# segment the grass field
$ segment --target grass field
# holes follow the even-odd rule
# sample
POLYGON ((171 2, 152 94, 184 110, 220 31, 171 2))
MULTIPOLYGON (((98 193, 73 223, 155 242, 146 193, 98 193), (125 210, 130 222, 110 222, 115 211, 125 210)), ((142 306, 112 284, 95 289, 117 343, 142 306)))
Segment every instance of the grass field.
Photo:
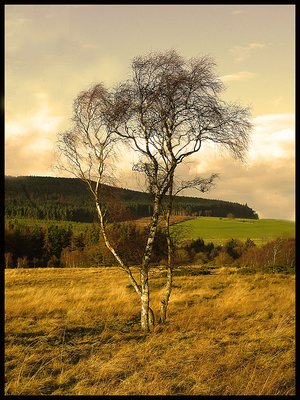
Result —
MULTIPOLYGON (((93 268, 89 269, 25 269, 5 270, 5 395, 219 395, 295 395, 295 322, 295 277, 291 275, 246 275, 230 274, 222 269, 215 275, 183 276, 175 277, 168 322, 165 326, 159 326, 150 334, 142 334, 139 327, 139 300, 129 284, 127 276, 117 268, 93 268)), ((163 281, 160 271, 152 271, 150 284, 154 309, 158 309, 160 293, 163 281)))
POLYGON ((295 237, 295 222, 285 220, 265 219, 258 220, 248 219, 235 219, 212 217, 200 217, 176 224, 172 229, 173 234, 179 235, 180 239, 194 239, 201 238, 205 240, 205 242, 213 242, 216 244, 222 244, 227 240, 233 238, 244 240, 248 238, 252 239, 258 246, 264 244, 268 241, 280 237, 295 237))

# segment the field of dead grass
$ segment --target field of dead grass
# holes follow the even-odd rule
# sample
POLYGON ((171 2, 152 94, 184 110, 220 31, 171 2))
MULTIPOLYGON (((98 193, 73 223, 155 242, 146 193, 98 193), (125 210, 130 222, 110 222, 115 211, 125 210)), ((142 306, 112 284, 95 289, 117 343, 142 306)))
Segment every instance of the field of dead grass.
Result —
MULTIPOLYGON (((254 395, 295 395, 295 321, 295 298, 294 275, 247 275, 229 274, 224 270, 216 275, 176 276, 170 304, 169 320, 165 326, 157 327, 152 334, 142 334, 139 328, 139 300, 129 283, 127 276, 117 268, 85 269, 32 269, 5 270, 5 395, 254 395)), ((153 304, 157 310, 163 280, 160 272, 153 272, 151 281, 153 304)))

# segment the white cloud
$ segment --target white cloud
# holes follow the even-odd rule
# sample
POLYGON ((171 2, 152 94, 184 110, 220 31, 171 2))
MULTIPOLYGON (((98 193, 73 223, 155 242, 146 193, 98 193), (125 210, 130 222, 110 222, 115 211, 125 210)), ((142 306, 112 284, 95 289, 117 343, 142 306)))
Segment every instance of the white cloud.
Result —
POLYGON ((23 137, 25 141, 27 135, 34 131, 39 131, 41 135, 49 134, 50 135, 57 130, 59 125, 63 118, 64 117, 52 115, 51 116, 49 108, 45 105, 40 107, 40 109, 31 115, 26 118, 25 116, 21 119, 17 119, 11 120, 6 122, 5 127, 5 134, 6 140, 12 140, 17 137, 23 137))
POLYGON ((245 46, 234 46, 230 51, 233 55, 236 62, 241 62, 249 58, 250 57, 253 50, 265 48, 266 46, 266 44, 262 43, 251 43, 245 46))
POLYGON ((224 82, 239 81, 248 80, 256 76, 257 76, 257 74, 249 71, 239 71, 239 72, 232 74, 225 75, 220 77, 220 79, 224 82))
POLYGON ((269 160, 273 163, 276 159, 289 158, 295 156, 295 118, 293 114, 269 114, 267 115, 259 116, 253 119, 254 129, 251 138, 251 143, 249 151, 249 162, 253 164, 258 160, 269 160))
POLYGON ((5 173, 8 175, 21 175, 52 174, 52 164, 54 160, 54 141, 59 128, 63 120, 62 116, 54 115, 47 104, 46 97, 43 93, 37 93, 36 97, 40 98, 41 102, 39 107, 33 114, 25 115, 11 119, 5 123, 5 173))

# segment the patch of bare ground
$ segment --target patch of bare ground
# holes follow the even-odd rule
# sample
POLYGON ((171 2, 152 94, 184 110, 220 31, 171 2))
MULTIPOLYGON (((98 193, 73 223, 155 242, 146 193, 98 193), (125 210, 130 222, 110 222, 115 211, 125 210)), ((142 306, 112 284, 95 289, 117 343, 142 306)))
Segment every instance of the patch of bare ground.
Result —
MULTIPOLYGON (((291 275, 240 275, 223 271, 210 275, 175 276, 168 321, 165 326, 157 326, 152 334, 142 334, 139 327, 139 300, 127 281, 127 276, 117 268, 85 269, 55 269, 5 270, 5 391, 6 395, 250 395, 295 395, 295 278, 291 275)), ((154 309, 158 311, 163 279, 160 271, 152 274, 152 296, 154 309)))

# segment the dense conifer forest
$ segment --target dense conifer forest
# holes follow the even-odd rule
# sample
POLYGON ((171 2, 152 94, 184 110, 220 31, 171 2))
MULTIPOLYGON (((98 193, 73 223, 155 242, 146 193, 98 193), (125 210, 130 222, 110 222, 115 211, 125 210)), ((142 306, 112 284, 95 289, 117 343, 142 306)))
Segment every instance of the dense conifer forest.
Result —
MULTIPOLYGON (((9 217, 85 222, 97 222, 97 217, 94 204, 83 182, 78 179, 30 176, 13 177, 7 176, 5 180, 5 216, 9 217)), ((225 217, 229 214, 237 218, 258 219, 257 213, 246 204, 244 205, 227 201, 206 199, 195 197, 178 196, 175 200, 174 207, 174 214, 177 215, 225 217)), ((104 192, 110 207, 111 218, 115 221, 134 219, 150 216, 152 211, 151 199, 148 193, 115 187, 105 186, 104 192)))

